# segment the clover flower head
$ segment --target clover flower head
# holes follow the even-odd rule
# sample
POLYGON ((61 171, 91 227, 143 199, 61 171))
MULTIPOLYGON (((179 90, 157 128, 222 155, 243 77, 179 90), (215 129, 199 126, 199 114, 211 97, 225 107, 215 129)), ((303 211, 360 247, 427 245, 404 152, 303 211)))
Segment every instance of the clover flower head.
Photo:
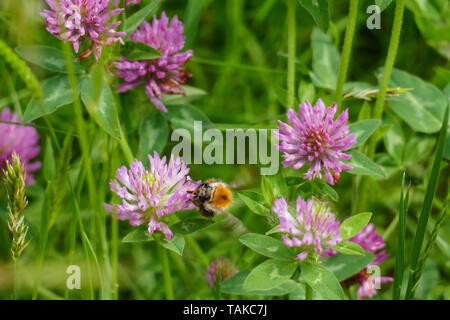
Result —
POLYGON ((95 49, 95 56, 97 61, 99 60, 103 46, 110 46, 117 42, 124 44, 121 38, 127 34, 124 32, 118 32, 114 30, 122 23, 120 21, 108 23, 109 20, 118 15, 125 9, 117 7, 120 1, 104 0, 45 0, 51 10, 46 9, 40 14, 44 19, 47 31, 59 39, 72 44, 74 50, 77 54, 81 45, 86 41, 90 40, 90 47, 75 60, 80 60, 89 57, 95 49))
POLYGON ((327 182, 332 185, 338 182, 341 170, 351 170, 352 167, 340 161, 350 159, 351 155, 345 154, 344 151, 348 150, 356 143, 356 139, 353 134, 349 134, 348 119, 348 109, 345 110, 333 121, 337 108, 336 102, 330 107, 326 107, 323 101, 319 99, 314 107, 307 101, 300 104, 298 114, 293 108, 289 109, 287 115, 289 124, 279 121, 280 126, 277 135, 280 142, 278 148, 283 154, 284 160, 282 163, 284 167, 290 166, 297 170, 303 167, 305 164, 310 163, 310 167, 305 176, 308 180, 322 179, 322 170, 327 182))
MULTIPOLYGON (((377 234, 375 225, 371 223, 366 226, 357 234, 350 239, 349 240, 361 246, 365 251, 373 253, 375 256, 374 260, 357 274, 346 281, 351 284, 352 283, 359 282, 358 294, 358 299, 362 299, 364 297, 373 297, 377 291, 377 285, 393 281, 393 277, 381 277, 378 279, 371 274, 371 267, 380 265, 380 264, 390 257, 383 249, 387 245, 383 240, 381 235, 377 234)), ((330 257, 339 253, 333 249, 329 249, 322 253, 322 257, 330 257)))
POLYGON ((312 199, 305 201, 299 196, 297 200, 296 213, 295 217, 289 212, 287 203, 284 197, 275 200, 272 209, 279 217, 279 222, 278 231, 289 234, 282 236, 283 243, 289 247, 298 247, 304 249, 297 256, 297 260, 303 261, 308 258, 319 257, 324 251, 338 244, 341 240, 339 227, 340 223, 335 216, 325 204, 312 199))
POLYGON ((207 270, 206 278, 211 288, 215 287, 217 276, 220 269, 220 278, 221 282, 222 282, 236 274, 238 271, 236 267, 230 259, 223 257, 219 257, 221 258, 215 260, 211 262, 207 270))
POLYGON ((125 81, 119 87, 119 92, 126 92, 140 85, 145 85, 146 92, 151 102, 160 110, 167 112, 167 109, 161 101, 163 93, 168 94, 184 94, 184 90, 179 85, 186 84, 187 78, 192 76, 184 67, 184 65, 193 55, 193 51, 189 50, 181 52, 184 46, 185 40, 183 33, 183 25, 176 16, 170 22, 165 13, 163 12, 158 20, 155 15, 151 24, 144 21, 136 31, 131 35, 130 40, 144 43, 160 52, 162 56, 158 58, 154 59, 135 61, 121 56, 119 62, 115 62, 114 66, 118 69, 117 74, 125 81))
POLYGON ((167 162, 165 155, 162 159, 155 150, 153 157, 149 154, 150 168, 146 169, 141 162, 137 160, 130 164, 130 170, 125 166, 118 169, 116 173, 116 179, 110 180, 110 189, 122 199, 122 204, 104 204, 105 209, 112 213, 115 209, 118 220, 129 220, 130 225, 137 226, 148 223, 148 233, 152 235, 154 231, 162 231, 168 241, 174 236, 172 232, 164 221, 164 217, 178 211, 194 209, 195 207, 190 201, 193 195, 187 191, 195 189, 198 184, 191 181, 188 175, 189 169, 182 160, 171 155, 170 160, 167 162))
MULTIPOLYGON (((30 162, 40 153, 40 148, 38 144, 39 136, 35 128, 29 126, 6 123, 0 123, 0 169, 6 168, 6 161, 11 161, 14 150, 23 164, 26 175, 26 184, 33 184, 35 180, 31 173, 37 171, 41 166, 41 161, 30 162)), ((8 109, 4 109, 0 115, 0 120, 2 121, 23 123, 22 119, 19 119, 16 114, 12 112, 8 109)))

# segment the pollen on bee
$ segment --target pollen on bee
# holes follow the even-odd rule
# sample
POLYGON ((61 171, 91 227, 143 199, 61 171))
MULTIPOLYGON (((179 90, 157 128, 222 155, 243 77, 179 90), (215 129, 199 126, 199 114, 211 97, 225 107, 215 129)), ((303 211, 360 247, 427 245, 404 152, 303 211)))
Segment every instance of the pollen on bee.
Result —
POLYGON ((230 190, 224 186, 222 185, 218 185, 215 190, 214 195, 214 196, 211 202, 212 206, 216 208, 223 209, 227 208, 231 202, 232 198, 232 195, 230 190))

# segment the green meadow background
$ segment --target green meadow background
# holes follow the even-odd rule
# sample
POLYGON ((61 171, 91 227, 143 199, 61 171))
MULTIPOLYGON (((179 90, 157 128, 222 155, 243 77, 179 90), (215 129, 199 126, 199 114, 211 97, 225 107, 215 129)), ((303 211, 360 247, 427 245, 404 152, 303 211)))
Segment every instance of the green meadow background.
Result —
MULTIPOLYGON (((104 130, 85 109, 84 114, 92 167, 95 195, 89 194, 75 122, 73 102, 55 106, 55 110, 32 121, 40 135, 42 169, 35 173, 36 184, 27 187, 29 205, 24 213, 31 243, 19 260, 14 290, 14 269, 11 259, 4 189, 0 189, 0 299, 11 299, 15 289, 17 299, 31 299, 34 292, 38 299, 165 299, 160 252, 154 242, 127 243, 121 241, 133 228, 125 221, 116 222, 103 208, 103 202, 114 202, 108 183, 118 167, 128 164, 135 157, 142 160, 152 149, 168 155, 176 142, 170 142, 171 131, 178 128, 191 129, 193 120, 202 120, 205 128, 253 128, 274 129, 279 119, 285 121, 288 107, 297 108, 298 102, 308 99, 313 103, 320 97, 329 105, 335 101, 335 90, 348 16, 349 0, 329 0, 328 26, 318 25, 307 11, 295 0, 295 105, 287 105, 288 23, 286 0, 163 0, 153 10, 159 16, 164 10, 170 18, 177 15, 184 24, 186 40, 185 49, 193 49, 194 56, 186 66, 193 76, 188 82, 187 97, 165 97, 170 113, 162 115, 149 101, 142 87, 118 96, 114 89, 118 82, 107 70, 108 59, 116 59, 120 53, 119 45, 105 50, 99 67, 95 67, 93 57, 81 62, 80 68, 105 80, 113 90, 110 103, 116 107, 122 133, 127 139, 129 148, 126 152, 120 142, 104 130), (66 270, 69 265, 80 265, 82 282, 80 290, 66 290, 66 270), (42 247, 42 225, 49 227, 46 245, 42 247)), ((403 171, 410 189, 405 248, 407 264, 432 167, 444 111, 450 96, 450 10, 448 0, 407 0, 391 87, 410 88, 414 90, 386 100, 382 121, 377 124, 375 134, 378 140, 374 161, 382 173, 363 176, 345 172, 329 197, 334 211, 341 218, 367 210, 373 213, 372 220, 387 244, 386 250, 391 256, 381 267, 382 276, 393 276, 397 247, 399 203, 403 171), (429 111, 419 122, 413 119, 425 109, 429 111)), ((247 232, 264 233, 273 226, 264 217, 254 214, 237 195, 241 189, 261 193, 261 178, 259 165, 218 165, 192 164, 190 175, 194 180, 221 179, 234 187, 234 201, 229 211, 235 219, 226 214, 217 216, 208 228, 196 232, 187 237, 182 256, 169 250, 169 260, 175 299, 217 299, 217 293, 208 286, 205 276, 209 262, 221 256, 231 257, 239 270, 250 270, 264 259, 241 244, 238 237, 247 232)), ((368 88, 377 89, 389 45, 396 1, 376 1, 388 5, 381 14, 381 29, 368 30, 366 8, 375 0, 360 0, 352 51, 341 109, 349 107, 350 123, 372 118, 376 93, 361 100, 355 93, 368 88)), ((23 59, 43 87, 47 79, 65 76, 26 60, 26 47, 45 46, 63 50, 60 42, 46 31, 39 13, 47 5, 41 0, 1 0, 0 5, 0 38, 23 59)), ((450 219, 446 219, 440 229, 415 295, 419 299, 450 299, 450 219)), ((8 107, 23 117, 34 100, 33 87, 2 57, 0 61, 0 110, 8 107)), ((426 235, 427 240, 446 201, 449 179, 450 144, 447 140, 426 235)), ((295 292, 278 296, 227 294, 225 289, 219 297, 235 299, 296 299, 295 292)), ((290 177, 289 197, 295 197, 301 188, 295 179, 301 174, 289 168, 283 170, 284 177, 290 177)), ((392 283, 384 284, 375 299, 392 299, 392 283)), ((140 5, 129 7, 126 12, 129 16, 152 1, 144 0, 140 5)), ((198 217, 197 211, 179 212, 178 218, 198 217)), ((366 154, 369 146, 366 142, 357 149, 366 154)), ((350 298, 356 298, 356 287, 350 290, 350 298)))

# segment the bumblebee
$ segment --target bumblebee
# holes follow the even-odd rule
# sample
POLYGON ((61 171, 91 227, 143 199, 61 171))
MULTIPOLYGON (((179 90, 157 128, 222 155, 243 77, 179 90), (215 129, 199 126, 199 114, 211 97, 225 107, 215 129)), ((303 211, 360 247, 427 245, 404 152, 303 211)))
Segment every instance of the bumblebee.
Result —
POLYGON ((193 204, 197 206, 200 214, 208 218, 213 218, 216 212, 223 212, 230 204, 232 200, 232 194, 228 186, 224 182, 214 179, 210 179, 200 184, 195 190, 187 192, 194 194, 194 198, 190 200, 193 204))

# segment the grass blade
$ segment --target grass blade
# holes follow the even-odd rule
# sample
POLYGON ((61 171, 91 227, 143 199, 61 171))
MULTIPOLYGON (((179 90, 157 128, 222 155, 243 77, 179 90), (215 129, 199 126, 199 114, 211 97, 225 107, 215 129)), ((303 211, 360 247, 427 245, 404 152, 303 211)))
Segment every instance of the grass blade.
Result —
POLYGON ((410 274, 405 299, 411 299, 413 296, 413 276, 418 264, 420 254, 431 209, 440 173, 440 163, 442 159, 444 149, 444 145, 446 140, 449 110, 448 105, 443 119, 438 142, 433 163, 432 171, 430 177, 425 196, 413 244, 410 261, 410 274))
POLYGON ((442 226, 447 214, 448 202, 449 201, 448 194, 448 189, 447 192, 446 202, 436 223, 431 233, 430 237, 422 255, 421 255, 416 269, 412 273, 412 281, 410 297, 412 299, 418 286, 421 276, 424 270, 426 260, 427 260, 437 238, 440 227, 442 226))
MULTIPOLYGON (((404 195, 405 179, 406 172, 404 171, 401 186, 400 206, 399 211, 399 225, 398 244, 396 256, 396 261, 395 268, 394 277, 393 300, 400 300, 401 287, 403 278, 404 270, 405 243, 405 231, 407 202, 404 195)), ((408 188, 406 197, 409 198, 409 188, 408 188)))

